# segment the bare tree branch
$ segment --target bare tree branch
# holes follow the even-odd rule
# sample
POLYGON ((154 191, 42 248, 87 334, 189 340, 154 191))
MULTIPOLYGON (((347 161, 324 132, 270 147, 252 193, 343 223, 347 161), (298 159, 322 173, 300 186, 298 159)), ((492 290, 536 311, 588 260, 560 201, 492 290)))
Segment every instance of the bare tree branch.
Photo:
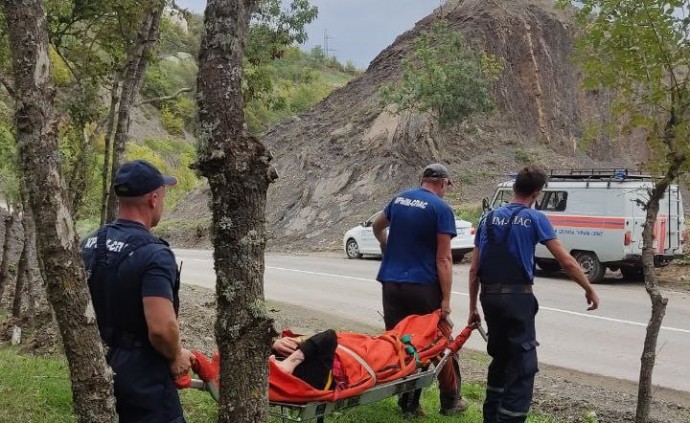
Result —
POLYGON ((16 98, 16 93, 13 87, 13 85, 11 81, 4 75, 0 74, 0 81, 7 91, 11 97, 16 98))
POLYGON ((139 106, 156 102, 161 102, 176 99, 181 94, 186 92, 190 92, 194 89, 190 87, 185 87, 180 89, 174 93, 170 95, 147 99, 141 101, 135 104, 135 106, 139 106))

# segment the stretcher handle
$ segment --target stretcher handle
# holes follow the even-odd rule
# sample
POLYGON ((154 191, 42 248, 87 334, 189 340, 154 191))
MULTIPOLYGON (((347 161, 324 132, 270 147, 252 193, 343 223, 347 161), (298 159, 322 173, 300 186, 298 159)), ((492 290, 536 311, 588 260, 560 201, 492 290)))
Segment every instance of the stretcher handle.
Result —
POLYGON ((453 353, 457 353, 460 350, 471 335, 473 330, 475 329, 475 325, 468 325, 458 334, 448 346, 448 347, 453 353))

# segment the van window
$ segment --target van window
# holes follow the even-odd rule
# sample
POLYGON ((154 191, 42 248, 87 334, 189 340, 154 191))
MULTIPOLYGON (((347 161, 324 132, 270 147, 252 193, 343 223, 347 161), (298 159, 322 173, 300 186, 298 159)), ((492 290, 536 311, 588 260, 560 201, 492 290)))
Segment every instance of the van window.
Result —
POLYGON ((491 209, 495 209, 503 206, 509 203, 513 195, 512 190, 506 189, 498 190, 491 205, 490 204, 491 209))
POLYGON ((536 208, 540 210, 549 211, 565 211, 567 206, 568 192, 564 191, 544 191, 542 194, 542 199, 536 203, 536 208))

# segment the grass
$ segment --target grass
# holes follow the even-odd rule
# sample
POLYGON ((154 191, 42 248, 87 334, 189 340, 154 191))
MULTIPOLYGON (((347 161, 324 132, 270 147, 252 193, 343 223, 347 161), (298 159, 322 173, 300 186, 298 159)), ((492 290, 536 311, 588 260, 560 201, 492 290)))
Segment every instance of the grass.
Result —
MULTIPOLYGON (((0 385, 0 422, 14 421, 27 423, 40 422, 78 422, 73 413, 67 364, 64 358, 42 358, 20 355, 14 347, 0 347, 0 373, 3 379, 0 385)), ((484 385, 477 383, 463 383, 463 395, 470 404, 470 408, 460 416, 452 417, 445 417, 438 414, 439 404, 437 386, 424 390, 422 400, 422 405, 428 416, 414 421, 421 423, 444 422, 474 423, 482 421, 481 414, 481 406, 484 395, 484 385)), ((327 422, 352 423, 385 421, 389 423, 403 422, 394 397, 375 403, 346 410, 327 418, 327 422)), ((207 393, 193 390, 183 390, 180 395, 185 413, 185 417, 188 423, 200 423, 213 422, 218 418, 216 404, 207 393)), ((549 417, 531 415, 527 422, 534 423, 557 423, 549 417)), ((465 359, 481 359, 474 356, 463 355, 465 359)), ((273 418, 270 422, 278 422, 273 418)))
MULTIPOLYGON (((72 397, 67 364, 65 358, 42 358, 22 355, 18 354, 15 348, 7 347, 0 347, 0 374, 2 378, 0 385, 0 422, 47 423, 58 423, 78 422, 72 411, 72 397)), ((180 393, 187 423, 206 423, 216 420, 216 404, 206 392, 186 390, 180 393)))

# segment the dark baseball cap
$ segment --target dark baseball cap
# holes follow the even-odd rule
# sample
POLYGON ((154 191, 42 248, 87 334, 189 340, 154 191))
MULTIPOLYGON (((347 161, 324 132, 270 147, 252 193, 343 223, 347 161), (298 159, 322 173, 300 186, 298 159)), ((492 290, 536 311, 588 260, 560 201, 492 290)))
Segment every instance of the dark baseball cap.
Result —
POLYGON ((173 186, 178 183, 175 177, 162 175, 158 169, 149 162, 142 160, 135 160, 126 163, 118 170, 115 176, 113 184, 115 194, 119 197, 137 197, 153 191, 163 186, 173 186))
POLYGON ((443 178, 448 179, 450 185, 452 185, 452 181, 449 174, 448 169, 443 165, 439 163, 435 163, 427 166, 424 170, 422 176, 424 178, 443 178))

